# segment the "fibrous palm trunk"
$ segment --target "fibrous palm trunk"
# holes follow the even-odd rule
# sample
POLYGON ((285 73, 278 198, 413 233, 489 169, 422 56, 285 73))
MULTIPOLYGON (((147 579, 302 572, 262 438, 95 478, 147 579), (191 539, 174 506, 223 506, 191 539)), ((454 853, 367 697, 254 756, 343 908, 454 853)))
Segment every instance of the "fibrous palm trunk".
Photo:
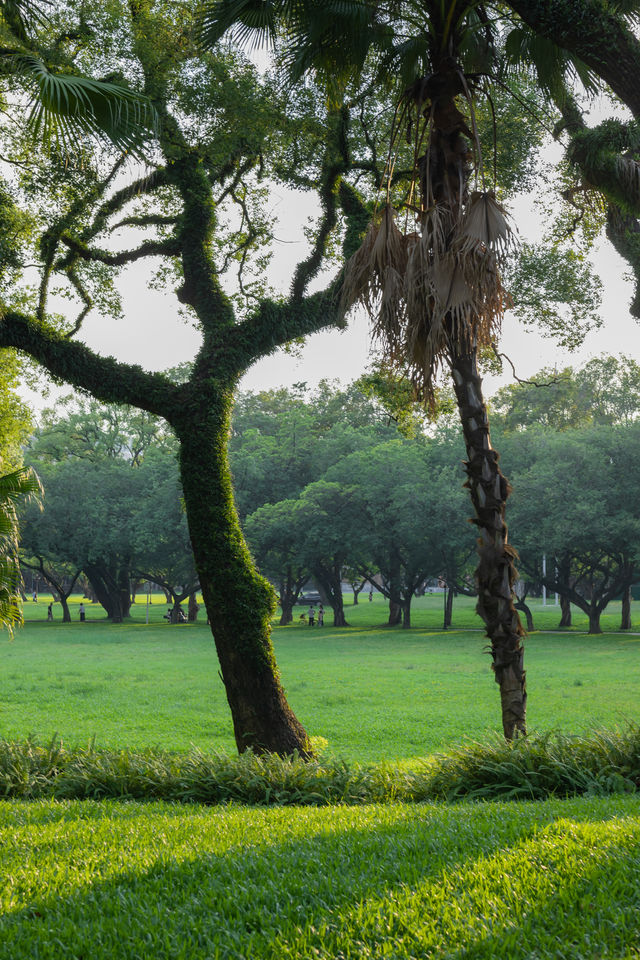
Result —
POLYGON ((509 544, 505 515, 505 508, 509 485, 498 464, 498 455, 491 445, 487 411, 482 395, 481 380, 478 374, 475 351, 452 357, 452 374, 468 459, 465 465, 468 478, 467 483, 475 513, 474 521, 479 531, 478 546, 479 562, 476 572, 478 595, 477 612, 484 621, 491 646, 493 668, 500 691, 504 735, 508 740, 526 733, 526 690, 522 638, 524 633, 513 599, 513 585, 517 575, 514 564, 515 553, 509 544))

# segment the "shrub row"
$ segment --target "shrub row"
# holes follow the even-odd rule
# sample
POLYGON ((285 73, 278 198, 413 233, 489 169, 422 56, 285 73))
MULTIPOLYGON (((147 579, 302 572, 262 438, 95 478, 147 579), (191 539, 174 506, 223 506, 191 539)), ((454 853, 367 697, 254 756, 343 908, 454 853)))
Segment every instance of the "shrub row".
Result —
POLYGON ((599 732, 584 738, 554 734, 514 742, 471 743, 425 761, 408 771, 391 764, 364 766, 331 759, 306 762, 298 757, 259 756, 249 752, 241 756, 207 755, 195 750, 187 754, 168 753, 157 749, 140 752, 97 749, 68 749, 55 739, 45 747, 30 739, 26 741, 0 740, 0 796, 5 798, 114 799, 157 800, 211 804, 235 802, 257 805, 319 805, 401 801, 410 802, 443 800, 542 799, 551 796, 600 795, 636 791, 640 786, 640 727, 630 726, 623 731, 599 732))

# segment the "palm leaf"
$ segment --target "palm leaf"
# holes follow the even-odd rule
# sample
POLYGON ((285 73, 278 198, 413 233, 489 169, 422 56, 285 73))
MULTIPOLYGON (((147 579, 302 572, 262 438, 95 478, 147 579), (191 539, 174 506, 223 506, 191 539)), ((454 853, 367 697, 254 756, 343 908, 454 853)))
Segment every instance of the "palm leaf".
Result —
POLYGON ((42 487, 35 473, 29 469, 22 468, 9 474, 0 477, 0 626, 6 627, 11 635, 14 626, 22 622, 22 617, 19 592, 20 572, 17 554, 19 532, 17 506, 42 496, 42 487))
POLYGON ((140 156, 145 139, 155 130, 157 119, 151 103, 145 98, 122 85, 69 74, 53 73, 40 58, 30 54, 12 53, 3 57, 2 64, 25 80, 34 91, 28 123, 33 135, 47 144, 56 141, 67 147, 74 143, 79 135, 103 135, 119 149, 140 156))

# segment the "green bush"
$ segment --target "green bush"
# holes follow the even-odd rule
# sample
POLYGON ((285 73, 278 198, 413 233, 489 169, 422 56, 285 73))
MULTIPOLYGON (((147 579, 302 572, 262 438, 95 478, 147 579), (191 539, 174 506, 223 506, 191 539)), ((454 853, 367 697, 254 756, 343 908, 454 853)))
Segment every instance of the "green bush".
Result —
POLYGON ((601 795, 636 791, 640 785, 640 728, 631 726, 622 731, 595 733, 588 737, 570 737, 556 734, 513 742, 471 743, 426 761, 411 770, 387 764, 365 766, 332 759, 306 762, 298 757, 259 756, 249 752, 239 757, 222 754, 207 755, 196 750, 184 755, 155 750, 140 752, 94 749, 67 749, 55 739, 46 747, 31 740, 16 742, 0 740, 0 797, 9 798, 101 799, 112 798, 215 804, 237 802, 255 805, 298 805, 359 804, 377 802, 473 799, 542 799, 550 796, 601 795))

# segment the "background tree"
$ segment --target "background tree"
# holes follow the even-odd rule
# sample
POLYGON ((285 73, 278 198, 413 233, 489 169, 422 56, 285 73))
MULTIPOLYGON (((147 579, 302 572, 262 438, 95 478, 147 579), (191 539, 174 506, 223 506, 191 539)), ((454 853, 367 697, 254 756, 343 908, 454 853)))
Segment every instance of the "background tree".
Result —
MULTIPOLYGON (((633 492, 634 478, 640 465, 640 433, 636 424, 615 427, 593 427, 577 431, 547 432, 537 437, 535 443, 538 455, 526 470, 514 472, 513 514, 521 545, 521 563, 527 574, 550 590, 556 591, 583 610, 589 617, 589 633, 600 633, 600 615, 608 603, 617 598, 638 578, 638 547, 640 531, 640 515, 633 492), (546 576, 542 569, 542 555, 546 558, 546 576)), ((530 439, 525 433, 519 440, 526 444, 530 439)))
POLYGON ((275 504, 265 504, 248 517, 243 526, 253 555, 261 571, 275 585, 281 610, 280 624, 285 625, 293 622, 293 609, 311 573, 303 558, 303 541, 305 534, 305 521, 296 508, 295 501, 285 500, 275 504))

